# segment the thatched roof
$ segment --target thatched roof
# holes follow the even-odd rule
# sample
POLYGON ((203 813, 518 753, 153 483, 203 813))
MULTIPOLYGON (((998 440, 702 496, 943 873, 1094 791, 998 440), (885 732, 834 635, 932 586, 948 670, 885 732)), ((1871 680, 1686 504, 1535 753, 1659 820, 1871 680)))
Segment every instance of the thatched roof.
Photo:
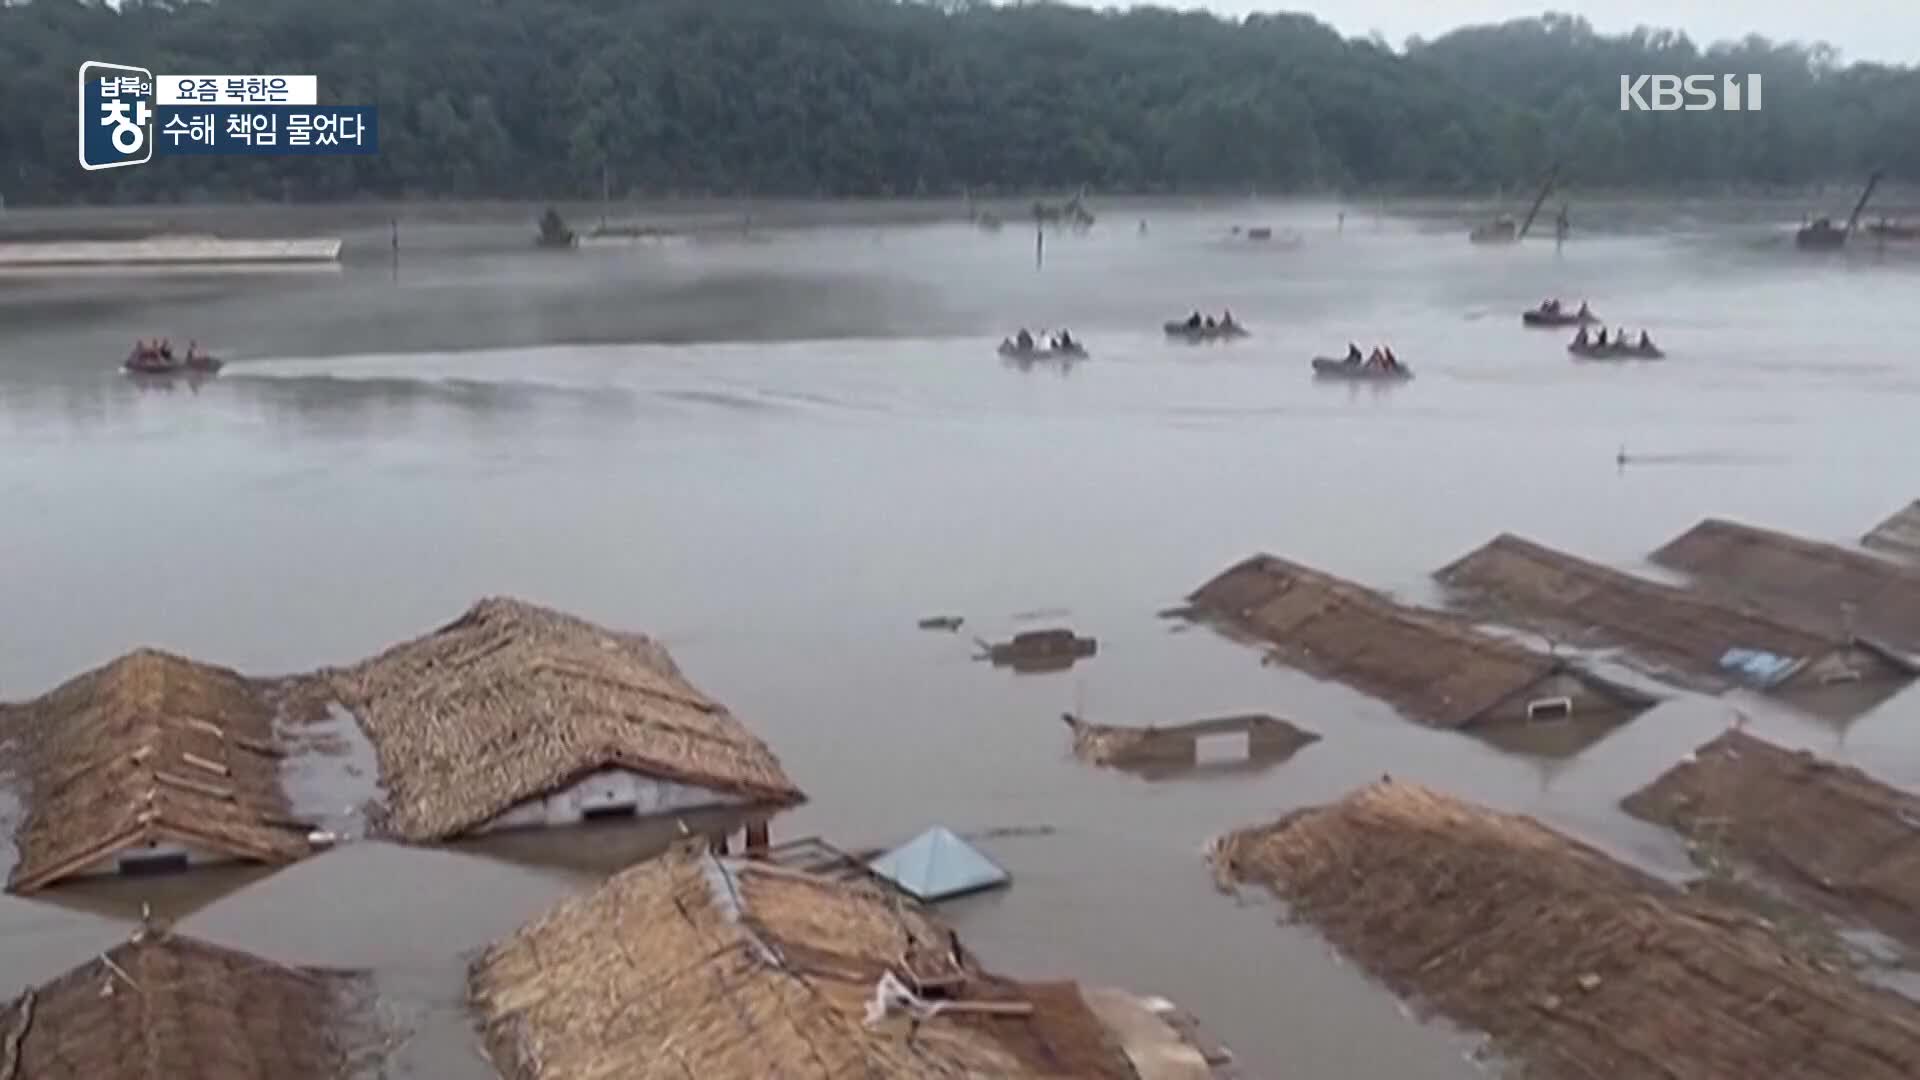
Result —
POLYGON ((1916 500, 1879 524, 1862 539, 1862 545, 1909 559, 1920 560, 1920 500, 1916 500))
POLYGON ((1728 852, 1766 873, 1797 898, 1824 910, 1868 923, 1914 947, 1920 947, 1920 798, 1877 781, 1859 770, 1786 749, 1738 731, 1728 731, 1624 801, 1624 807, 1637 816, 1674 829, 1715 850, 1728 852))
POLYGON ((145 933, 0 1007, 0 1080, 331 1080, 350 1075, 377 1042, 370 1009, 370 986, 362 975, 290 967, 184 937, 145 933))
POLYGON ((564 902, 484 954, 472 968, 470 987, 496 1067, 510 1080, 619 1076, 627 1080, 779 1076, 797 1080, 1074 1077, 1136 1080, 1122 1049, 1085 1005, 1075 984, 1019 984, 985 974, 965 955, 958 967, 949 960, 949 931, 931 916, 870 884, 836 882, 747 860, 724 859, 685 847, 622 873, 591 893, 564 902), (897 1018, 869 1028, 864 1015, 883 972, 909 969, 928 981, 958 976, 954 998, 1029 1006, 1030 1015, 937 1014, 912 1027, 897 1018))
POLYGON ((1838 633, 1857 633, 1910 653, 1920 653, 1920 569, 1872 554, 1721 519, 1708 519, 1668 543, 1650 556, 1655 563, 1686 573, 1770 608, 1780 610, 1838 633))
POLYGON ((1805 1080, 1895 1080, 1920 1075, 1920 1004, 1817 965, 1781 940, 1766 923, 1728 907, 1689 898, 1527 818, 1489 811, 1412 785, 1384 781, 1336 802, 1223 838, 1215 851, 1216 868, 1237 881, 1268 885, 1362 967, 1400 993, 1467 1027, 1483 1030, 1540 1080, 1642 1077, 1707 1080, 1791 1075, 1805 1080))
POLYGON ((1778 686, 1831 679, 1847 672, 1865 678, 1899 680, 1911 676, 1910 666, 1871 648, 1741 606, 1728 597, 1662 584, 1582 559, 1510 534, 1504 534, 1435 573, 1436 579, 1461 593, 1471 606, 1501 620, 1590 643, 1624 646, 1643 662, 1665 671, 1676 670, 1714 687, 1732 682, 1721 662, 1731 648, 1762 650, 1800 663, 1778 686))
POLYGON ((1594 694, 1630 710, 1650 704, 1648 700, 1577 670, 1551 656, 1476 630, 1464 620, 1441 612, 1405 606, 1363 586, 1264 553, 1245 560, 1207 583, 1189 598, 1195 610, 1272 644, 1279 659, 1311 673, 1343 682, 1390 703, 1420 722, 1447 728, 1473 727, 1491 710, 1555 676, 1568 675, 1594 694))
POLYGON ((403 838, 421 842, 447 839, 484 824, 520 802, 561 789, 594 770, 616 767, 774 805, 797 804, 803 797, 768 748, 727 711, 684 680, 665 649, 645 636, 606 629, 568 615, 511 599, 487 598, 441 629, 326 677, 333 691, 354 714, 374 745, 390 800, 387 827, 403 838))
POLYGON ((29 892, 87 868, 123 850, 152 843, 175 844, 239 859, 283 863, 308 855, 307 826, 292 820, 280 779, 272 709, 257 686, 236 673, 144 648, 76 678, 33 701, 0 708, 0 726, 14 731, 15 773, 23 787, 26 812, 14 836, 19 858, 8 880, 11 891, 29 892))

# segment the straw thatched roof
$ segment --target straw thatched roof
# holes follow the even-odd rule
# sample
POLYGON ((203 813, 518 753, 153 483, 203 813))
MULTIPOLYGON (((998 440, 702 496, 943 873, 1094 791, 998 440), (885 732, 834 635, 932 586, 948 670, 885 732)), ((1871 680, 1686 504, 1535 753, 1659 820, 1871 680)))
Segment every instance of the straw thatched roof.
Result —
POLYGON ((1920 560, 1920 500, 1916 500, 1879 524, 1862 539, 1863 545, 1909 559, 1920 560))
POLYGON ((1895 1080, 1920 1075, 1920 1004, 1820 966, 1784 942, 1768 924, 1731 908, 1689 898, 1533 821, 1473 806, 1413 785, 1384 781, 1336 802, 1223 838, 1215 852, 1216 868, 1232 879, 1269 886, 1351 958, 1390 987, 1464 1026, 1484 1031, 1532 1077, 1550 1080, 1641 1077, 1698 1080, 1792 1076, 1807 1080, 1895 1080))
POLYGON ((1920 569, 1872 554, 1721 519, 1708 519, 1665 545, 1650 556, 1655 563, 1686 573, 1769 608, 1782 611, 1838 633, 1867 636, 1909 653, 1920 653, 1920 569))
POLYGON ((1585 706, 1634 711, 1651 703, 1647 698, 1584 673, 1551 656, 1478 631, 1462 619, 1439 612, 1402 605, 1363 586, 1264 553, 1245 560, 1207 583, 1190 597, 1193 609, 1274 645, 1277 658, 1319 676, 1335 679, 1390 703, 1414 719, 1440 728, 1469 728, 1487 720, 1491 712, 1556 679, 1585 706))
POLYGON ((470 987, 495 1064, 509 1080, 618 1076, 628 1080, 779 1076, 797 1080, 906 1080, 967 1077, 1136 1080, 1125 1053, 1087 1007, 1074 984, 1020 984, 986 974, 963 952, 959 965, 949 960, 949 931, 924 911, 871 885, 836 882, 747 860, 723 859, 683 846, 562 904, 486 952, 471 969, 470 987), (997 1002, 1027 1016, 944 1011, 913 1025, 898 1017, 870 1027, 863 1020, 878 981, 887 971, 916 973, 924 983, 957 976, 954 999, 997 1002))
POLYGON ((390 799, 387 827, 401 837, 420 842, 447 839, 484 824, 519 803, 558 790, 595 771, 615 767, 769 804, 790 805, 804 798, 765 744, 683 678, 664 648, 645 636, 606 629, 568 615, 511 599, 489 598, 443 628, 326 678, 333 692, 352 711, 374 744, 390 799))
POLYGON ((1692 675, 1709 686, 1722 687, 1731 682, 1720 662, 1732 648, 1761 650, 1800 662, 1777 686, 1813 684, 1846 676, 1898 681, 1912 675, 1911 665, 1868 646, 1857 647, 1839 635, 1829 636, 1697 590, 1661 584, 1572 556, 1511 534, 1504 534, 1435 573, 1436 579, 1458 591, 1477 609, 1541 632, 1627 648, 1643 663, 1692 675))
POLYGON ((1863 921, 1913 946, 1920 947, 1920 798, 1877 781, 1859 770, 1786 749, 1738 731, 1729 731, 1707 744, 1645 788, 1628 797, 1623 804, 1634 815, 1667 826, 1712 849, 1729 852, 1766 873, 1798 899, 1830 912, 1863 921))
POLYGON ((309 854, 306 825, 292 820, 281 784, 272 710, 257 685, 230 671, 144 648, 73 679, 36 700, 0 708, 0 727, 13 731, 14 772, 24 789, 25 815, 13 837, 19 856, 8 881, 11 891, 29 892, 86 869, 128 848, 173 844, 238 859, 285 863, 309 854))
POLYGON ((145 933, 0 1007, 0 1080, 329 1080, 352 1075, 357 1064, 371 1058, 377 1038, 370 1010, 370 988, 362 975, 290 967, 188 938, 145 933))

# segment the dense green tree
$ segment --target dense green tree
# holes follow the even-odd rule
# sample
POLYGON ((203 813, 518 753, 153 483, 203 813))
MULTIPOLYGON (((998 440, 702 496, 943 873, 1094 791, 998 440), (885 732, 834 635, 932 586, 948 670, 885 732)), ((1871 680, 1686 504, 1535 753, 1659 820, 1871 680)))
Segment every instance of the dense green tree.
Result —
POLYGON ((0 0, 0 191, 13 201, 592 195, 608 177, 616 193, 883 194, 1080 187, 1111 190, 1380 189, 1480 192, 1527 183, 1553 161, 1583 186, 1798 184, 1855 176, 1873 167, 1920 180, 1920 70, 1839 63, 1830 49, 1749 40, 1704 48, 1669 30, 1600 36, 1582 19, 1557 15, 1470 28, 1394 50, 1377 40, 1346 39, 1306 15, 1255 15, 1238 21, 1152 8, 1100 12, 1051 4, 1000 5, 961 0, 125 0, 0 0), (74 162, 73 72, 84 59, 119 59, 165 72, 316 73, 325 100, 381 107, 381 153, 372 159, 201 158, 88 175, 74 162), (1761 112, 1622 113, 1617 97, 1620 74, 1763 74, 1766 104, 1761 112))

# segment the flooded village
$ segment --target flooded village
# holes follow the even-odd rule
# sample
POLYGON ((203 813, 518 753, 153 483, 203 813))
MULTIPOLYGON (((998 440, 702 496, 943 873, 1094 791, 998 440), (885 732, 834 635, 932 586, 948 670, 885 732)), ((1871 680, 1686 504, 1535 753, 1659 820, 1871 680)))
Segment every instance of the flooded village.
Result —
MULTIPOLYGON (((1892 443, 1918 388, 1908 367, 1807 370, 1674 308, 1628 273, 1697 257, 1684 243, 1630 234, 1503 256, 1392 218, 1372 232, 1319 206, 1261 211, 1300 245, 1247 245, 1222 211, 1152 209, 1154 228, 1064 233, 1031 285, 1002 280, 1021 239, 955 223, 823 228, 560 255, 429 253, 385 282, 439 323, 432 349, 354 264, 231 299, 168 283, 230 359, 214 381, 176 388, 124 385, 83 364, 0 367, 0 490, 29 512, 0 521, 0 546, 42 574, 8 576, 3 599, 39 628, 0 640, 0 1077, 956 1077, 1271 1080, 1775 1076, 1867 1080, 1920 1075, 1920 541, 1911 465, 1892 443), (1663 367, 1577 365, 1512 322, 1542 276, 1668 317, 1663 367), (590 295, 606 277, 668 312, 737 318, 727 339, 676 342, 672 325, 554 333, 579 298, 541 292, 548 274, 590 295), (1303 360, 1376 322, 1397 334, 1419 381, 1310 380, 1303 360), (1251 334, 1199 347, 1127 321, 1162 297, 1165 265, 1251 334), (1039 302, 1090 344, 1090 358, 1056 371, 998 363, 992 342, 1039 302), (1329 299, 1328 275, 1356 296, 1389 263, 1408 309, 1329 299), (167 559, 136 567, 114 540, 130 519, 167 559), (815 332, 760 333, 777 309, 815 332), (855 290, 874 311, 834 311, 834 290, 855 290), (524 345, 463 340, 481 323, 524 345), (1741 370, 1778 385, 1724 389, 1741 370)), ((33 356, 88 350, 164 304, 22 330, 33 356)), ((1912 266, 1856 268, 1888 292, 1909 285, 1912 266)), ((1799 272, 1747 252, 1764 290, 1799 272)))

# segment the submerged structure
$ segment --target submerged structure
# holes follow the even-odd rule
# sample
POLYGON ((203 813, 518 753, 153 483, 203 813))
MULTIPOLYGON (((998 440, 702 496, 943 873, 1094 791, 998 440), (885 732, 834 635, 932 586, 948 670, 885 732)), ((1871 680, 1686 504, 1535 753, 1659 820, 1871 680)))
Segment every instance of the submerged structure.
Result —
POLYGON ((1654 704, 1653 698, 1521 645, 1476 630, 1458 617, 1403 605, 1358 584, 1265 554, 1247 559, 1207 583, 1190 597, 1192 612, 1271 645, 1275 657, 1318 677, 1334 679, 1393 705, 1410 718, 1435 727, 1463 730, 1588 714, 1628 717, 1654 704))
POLYGON ((875 858, 868 863, 869 872, 918 900, 931 903, 1007 885, 1011 880, 1010 874, 965 840, 944 826, 933 826, 913 839, 875 858))
POLYGON ((1861 551, 1721 519, 1707 519, 1659 549, 1651 557, 1656 564, 1691 575, 1697 581, 1832 633, 1862 637, 1910 654, 1920 654, 1920 569, 1861 551))
POLYGON ((1795 950, 1771 925, 1736 908, 1691 898, 1527 818, 1499 813, 1408 784, 1382 781, 1332 804, 1291 814, 1276 823, 1231 834, 1215 845, 1214 867, 1227 881, 1268 887, 1352 960, 1390 988, 1463 1026, 1488 1033, 1501 1054, 1540 1080, 1646 1077, 1699 1080, 1790 1075, 1808 1080, 1893 1080, 1920 1074, 1920 1003, 1828 968, 1795 950))
MULTIPOLYGON (((588 1076, 657 1077, 782 1077, 828 1080, 857 1076, 931 1080, 962 1076, 1033 1080, 1071 1076, 1088 1080, 1138 1080, 1142 1071, 1075 982, 1023 982, 985 972, 953 931, 911 903, 870 884, 834 881, 749 860, 726 859, 684 846, 659 859, 625 871, 592 892, 566 901, 485 952, 472 966, 469 984, 488 1052, 503 1077, 514 1080, 588 1076)), ((1165 1041, 1180 1046, 1170 1027, 1165 1041)))
POLYGON ((1915 501, 1882 522, 1861 539, 1864 546, 1909 560, 1920 562, 1920 499, 1915 501))
POLYGON ((1920 948, 1920 797, 1895 789, 1857 770, 1733 730, 1721 735, 1622 803, 1631 814, 1671 829, 1716 852, 1726 853, 1761 872, 1795 899, 1826 912, 1872 926, 1914 948, 1920 948))
POLYGON ((1781 693, 1842 683, 1909 681, 1916 673, 1915 663, 1872 642, 1827 635, 1736 604, 1730 598, 1658 583, 1569 555, 1510 534, 1504 534, 1434 574, 1475 612, 1580 644, 1624 647, 1640 667, 1659 677, 1716 690, 1734 684, 1781 693))
POLYGON ((24 812, 12 838, 17 857, 7 881, 10 892, 29 893, 64 879, 120 871, 130 872, 233 860, 283 864, 303 857, 325 842, 307 824, 293 819, 279 769, 286 752, 275 730, 275 710, 261 685, 231 671, 145 648, 71 680, 37 699, 0 708, 0 743, 6 743, 24 812))
POLYGON ((1062 716, 1072 734, 1074 754, 1090 763, 1135 773, 1149 780, 1218 773, 1254 771, 1281 764, 1320 737, 1285 720, 1264 714, 1225 716, 1175 724, 1134 727, 1095 723, 1069 713, 1062 716))
POLYGON ((565 614, 512 599, 490 597, 440 629, 344 670, 322 674, 322 685, 355 717, 373 745, 388 798, 383 828, 407 841, 436 842, 508 828, 575 824, 588 819, 661 815, 701 809, 734 808, 764 817, 804 799, 769 748, 729 712, 686 681, 664 648, 643 635, 614 631, 565 614))
POLYGON ((185 937, 143 929, 130 940, 0 1007, 0 1079, 35 1080, 337 1080, 378 1064, 384 1039, 377 1022, 370 979, 361 973, 292 967, 185 937))

